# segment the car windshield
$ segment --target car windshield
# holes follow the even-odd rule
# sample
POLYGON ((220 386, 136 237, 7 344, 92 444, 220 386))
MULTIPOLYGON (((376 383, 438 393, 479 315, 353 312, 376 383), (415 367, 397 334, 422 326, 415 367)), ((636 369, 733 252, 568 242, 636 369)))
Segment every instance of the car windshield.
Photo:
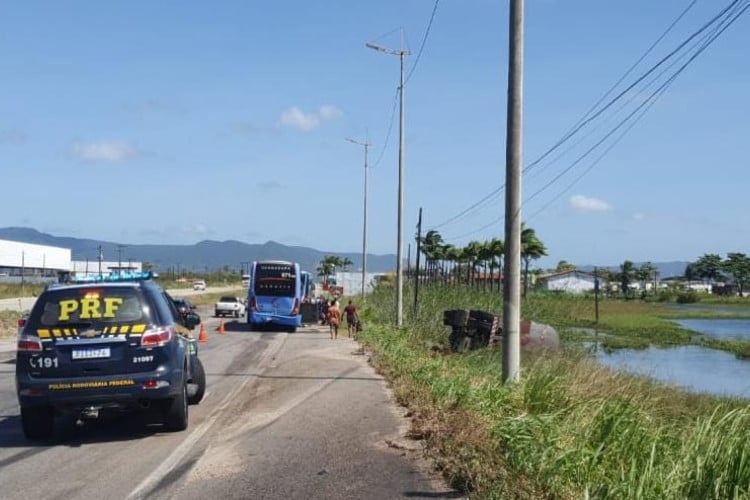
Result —
POLYGON ((74 327, 83 324, 89 325, 106 324, 140 323, 148 321, 149 308, 139 290, 133 287, 91 286, 93 287, 80 287, 51 290, 43 294, 36 303, 30 317, 30 327, 74 327))
POLYGON ((222 298, 218 301, 221 302, 236 302, 238 301, 236 297, 220 297, 222 298))

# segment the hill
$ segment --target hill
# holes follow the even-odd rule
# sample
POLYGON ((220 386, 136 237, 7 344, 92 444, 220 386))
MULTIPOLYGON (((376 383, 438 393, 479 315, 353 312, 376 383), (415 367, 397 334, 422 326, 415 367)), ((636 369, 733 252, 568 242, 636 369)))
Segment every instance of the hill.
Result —
MULTIPOLYGON (((56 236, 40 232, 31 228, 7 227, 0 229, 0 239, 4 239, 36 244, 70 248, 73 260, 82 261, 87 259, 93 261, 98 259, 97 246, 101 245, 105 261, 118 260, 118 250, 123 262, 130 260, 153 263, 155 271, 164 272, 173 268, 177 268, 195 271, 218 270, 227 266, 231 269, 240 269, 244 264, 255 260, 274 259, 294 261, 299 263, 302 269, 313 272, 325 255, 334 255, 350 259, 353 263, 351 270, 361 269, 362 262, 361 253, 351 253, 329 252, 301 246, 289 246, 272 241, 261 244, 250 244, 234 240, 224 241, 207 240, 191 245, 145 245, 56 236)), ((368 272, 383 272, 395 270, 396 264, 396 255, 367 255, 368 272)))

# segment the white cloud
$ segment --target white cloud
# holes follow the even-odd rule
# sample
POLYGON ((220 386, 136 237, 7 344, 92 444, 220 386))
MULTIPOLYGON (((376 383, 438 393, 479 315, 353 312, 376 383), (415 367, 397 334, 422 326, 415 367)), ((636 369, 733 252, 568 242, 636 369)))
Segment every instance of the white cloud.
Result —
POLYGON ((97 142, 95 143, 77 143, 72 146, 71 152, 74 157, 80 160, 87 161, 118 162, 132 159, 138 156, 139 152, 135 147, 123 142, 97 142))
POLYGON ((643 213, 638 212, 633 214, 633 219, 637 221, 641 221, 645 219, 646 217, 647 216, 643 213))
POLYGON ((570 198, 570 203, 573 208, 581 211, 590 212, 601 212, 610 210, 612 208, 610 204, 602 200, 581 195, 575 195, 570 198))
POLYGON ((202 224, 198 223, 199 224, 190 225, 182 227, 182 233, 189 235, 197 235, 201 236, 203 235, 210 234, 211 232, 208 227, 202 224))
POLYGON ((318 128, 323 121, 330 121, 343 115, 342 111, 335 107, 330 105, 322 105, 317 112, 306 113, 294 106, 282 112, 279 122, 279 126, 286 127, 298 128, 304 131, 310 131, 318 128))
POLYGON ((326 120, 330 120, 338 118, 343 115, 342 111, 335 107, 331 105, 323 105, 320 109, 319 114, 321 119, 326 120))
POLYGON ((320 123, 320 120, 316 113, 312 113, 306 114, 296 107, 285 110, 282 114, 279 122, 281 126, 297 128, 306 131, 312 130, 318 127, 320 123))

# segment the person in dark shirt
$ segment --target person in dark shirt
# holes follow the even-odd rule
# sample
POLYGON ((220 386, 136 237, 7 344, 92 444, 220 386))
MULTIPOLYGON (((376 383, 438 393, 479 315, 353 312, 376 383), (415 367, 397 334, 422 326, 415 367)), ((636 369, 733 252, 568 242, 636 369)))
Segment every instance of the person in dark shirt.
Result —
POLYGON ((356 307, 350 299, 347 306, 344 309, 344 314, 346 318, 347 324, 347 333, 350 338, 356 331, 355 328, 359 320, 357 312, 356 307))

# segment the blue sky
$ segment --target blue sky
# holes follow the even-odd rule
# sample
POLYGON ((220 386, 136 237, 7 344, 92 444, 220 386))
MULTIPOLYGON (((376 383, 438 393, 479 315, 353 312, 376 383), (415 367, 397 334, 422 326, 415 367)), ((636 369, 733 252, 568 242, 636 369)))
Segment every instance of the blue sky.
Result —
MULTIPOLYGON (((399 76, 398 58, 366 49, 365 41, 398 48, 402 29, 409 50, 418 50, 434 5, 433 0, 329 1, 130 1, 3 2, 0 6, 0 170, 3 180, 0 201, 0 226, 29 226, 48 233, 126 243, 193 243, 203 240, 275 241, 333 251, 361 250, 363 150, 344 139, 372 140, 370 173, 369 249, 376 253, 396 253, 398 120, 384 149, 399 76)), ((585 161, 529 200, 618 121, 595 128, 565 156, 524 177, 524 221, 535 229, 551 255, 537 264, 552 267, 561 259, 578 264, 613 265, 628 259, 636 261, 693 260, 704 253, 750 252, 747 199, 750 86, 750 17, 747 13, 692 64, 611 152, 569 189, 565 189, 591 162, 585 161)), ((441 0, 420 61, 406 87, 406 239, 412 239, 419 207, 424 207, 425 229, 441 224, 503 184, 505 175, 505 96, 507 81, 507 0, 441 0)), ((688 0, 573 1, 526 0, 524 165, 557 141, 689 4, 688 0)), ((501 197, 438 229, 447 241, 459 245, 503 235, 501 197)), ((700 0, 625 82, 632 81, 730 1, 700 0)), ((625 113, 644 99, 635 95, 625 113)), ((409 71, 416 57, 406 59, 409 71)))

